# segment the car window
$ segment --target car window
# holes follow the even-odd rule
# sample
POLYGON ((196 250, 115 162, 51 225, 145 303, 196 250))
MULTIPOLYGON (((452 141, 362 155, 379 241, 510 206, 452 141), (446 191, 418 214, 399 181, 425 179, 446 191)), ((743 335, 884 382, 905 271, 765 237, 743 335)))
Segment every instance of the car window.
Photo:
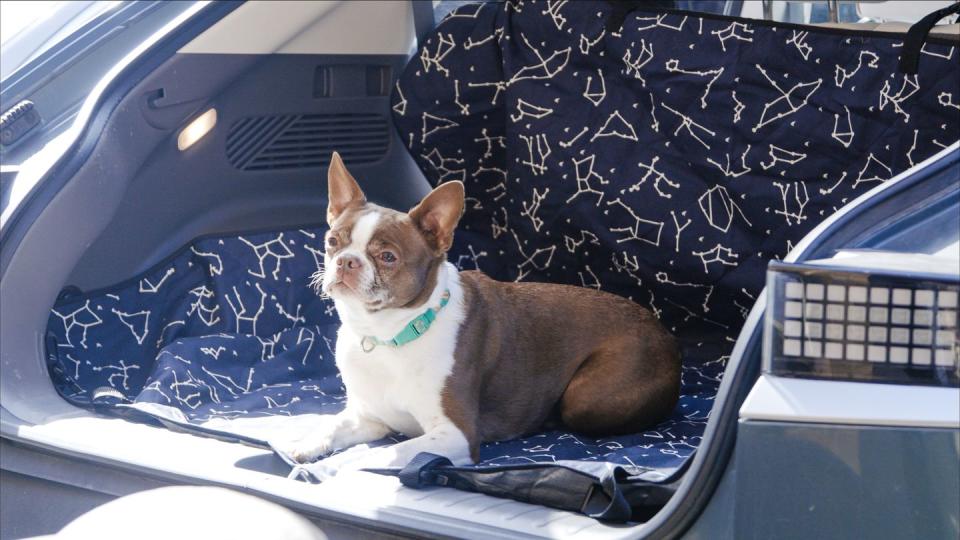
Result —
POLYGON ((0 4, 0 64, 4 73, 0 86, 0 115, 3 119, 0 137, 0 210, 5 220, 33 186, 25 180, 19 180, 21 165, 45 149, 56 151, 55 140, 68 130, 89 93, 108 71, 146 39, 192 6, 194 2, 138 1, 112 2, 108 1, 38 2, 2 0, 0 4))
MULTIPOLYGON (((924 1, 913 0, 871 1, 848 1, 838 2, 781 0, 739 2, 743 5, 740 15, 744 17, 799 24, 848 23, 872 24, 883 23, 914 23, 927 14, 950 5, 952 0, 924 1)), ((953 17, 946 17, 939 24, 949 24, 955 21, 953 17)), ((704 2, 677 2, 681 3, 706 3, 704 2)))
POLYGON ((6 118, 4 129, 0 136, 0 162, 4 165, 18 165, 68 128, 77 111, 99 79, 114 65, 146 38, 193 4, 189 2, 114 2, 104 1, 52 2, 43 10, 38 2, 37 16, 23 12, 21 3, 33 5, 33 2, 9 2, 5 0, 0 3, 5 26, 1 53, 5 70, 10 70, 0 85, 0 113, 6 118), (20 21, 8 22, 8 15, 18 16, 20 21))
POLYGON ((4 60, 0 64, 0 81, 5 79, 25 64, 74 33, 80 28, 105 12, 115 8, 121 2, 113 1, 40 1, 6 0, 0 3, 0 52, 4 60))

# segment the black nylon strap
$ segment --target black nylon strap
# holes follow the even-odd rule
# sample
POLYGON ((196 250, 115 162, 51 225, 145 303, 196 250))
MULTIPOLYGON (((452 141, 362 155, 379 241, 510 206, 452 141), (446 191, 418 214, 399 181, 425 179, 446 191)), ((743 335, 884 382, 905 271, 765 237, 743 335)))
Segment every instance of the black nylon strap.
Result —
POLYGON ((433 5, 432 0, 412 0, 411 3, 413 15, 416 36, 418 46, 422 46, 426 35, 434 28, 435 24, 433 5))
POLYGON ((960 13, 960 3, 954 3, 949 6, 938 10, 931 13, 910 27, 904 42, 899 64, 899 71, 906 74, 917 74, 922 47, 934 25, 943 18, 952 14, 960 13))
POLYGON ((476 469, 453 466, 447 458, 428 453, 420 453, 398 473, 402 485, 416 489, 439 485, 532 503, 584 514, 602 520, 614 522, 624 522, 631 519, 632 509, 623 492, 612 469, 599 476, 587 472, 541 464, 528 466, 505 466, 476 469))
POLYGON ((675 4, 672 0, 656 1, 628 0, 607 0, 611 7, 611 11, 606 20, 606 31, 615 33, 620 31, 627 16, 632 11, 641 7, 650 10, 675 8, 675 4))
POLYGON ((419 453, 399 472, 398 477, 402 484, 405 486, 417 489, 432 485, 437 485, 435 469, 437 467, 453 465, 451 461, 444 457, 428 453, 419 453))

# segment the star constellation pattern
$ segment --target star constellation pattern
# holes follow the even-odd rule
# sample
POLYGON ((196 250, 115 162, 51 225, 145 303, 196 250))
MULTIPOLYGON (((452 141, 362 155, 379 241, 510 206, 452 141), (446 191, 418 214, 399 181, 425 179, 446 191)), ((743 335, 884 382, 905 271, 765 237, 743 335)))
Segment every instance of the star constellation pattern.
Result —
POLYGON ((604 192, 597 189, 593 186, 600 186, 610 183, 605 179, 593 170, 595 155, 591 155, 579 160, 574 159, 577 191, 568 198, 566 202, 569 203, 584 193, 588 193, 598 195, 597 206, 599 206, 604 196, 604 192), (591 183, 595 180, 596 184, 591 183))
POLYGON ((878 107, 882 112, 888 105, 892 105, 894 111, 902 117, 904 123, 909 123, 910 115, 902 105, 907 100, 920 90, 916 75, 911 76, 904 74, 900 88, 895 93, 891 93, 893 88, 889 81, 885 81, 883 87, 880 92, 878 107))
POLYGON ((108 375, 107 382, 113 388, 126 390, 130 390, 129 382, 130 378, 129 373, 132 370, 139 370, 140 366, 135 364, 127 365, 124 360, 119 360, 117 364, 94 365, 91 369, 95 372, 113 372, 108 375), (120 387, 118 387, 115 378, 119 379, 120 387))
POLYGON ((439 131, 456 127, 459 125, 457 122, 424 112, 422 116, 421 143, 425 143, 428 137, 439 131))
POLYGON ((595 38, 591 39, 584 35, 580 35, 579 42, 579 49, 581 53, 585 55, 590 53, 591 49, 599 43, 600 43, 603 38, 606 34, 606 29, 601 29, 599 34, 595 38))
POLYGON ((731 91, 731 98, 735 104, 733 111, 733 117, 732 122, 735 124, 739 123, 742 117, 742 114, 746 107, 736 96, 736 91, 731 91))
POLYGON ((210 258, 210 262, 207 262, 209 274, 211 277, 221 275, 223 271, 223 262, 219 254, 211 252, 206 252, 198 251, 195 247, 191 246, 191 252, 195 255, 202 258, 210 258))
POLYGON ((565 17, 561 14, 561 10, 568 1, 569 0, 547 0, 547 8, 540 13, 549 15, 557 30, 562 30, 567 21, 565 17))
POLYGON ((838 141, 845 148, 849 148, 850 144, 852 144, 855 133, 853 129, 850 112, 848 107, 844 106, 846 122, 845 120, 846 126, 843 131, 839 130, 841 122, 840 115, 835 113, 834 116, 834 126, 831 137, 838 141))
POLYGON ((556 247, 551 245, 549 248, 538 248, 528 255, 520 239, 515 232, 511 232, 516 243, 517 249, 523 259, 517 266, 517 274, 516 281, 521 281, 527 275, 534 270, 543 270, 550 266, 556 247))
POLYGON ((804 212, 805 208, 809 202, 809 196, 805 183, 801 182, 785 183, 775 182, 772 184, 780 190, 783 205, 781 210, 776 210, 775 213, 784 216, 787 225, 799 225, 808 219, 804 212), (792 189, 792 198, 790 195, 792 189))
MULTIPOLYGON (((676 212, 672 209, 670 213, 674 223, 676 231, 675 240, 675 252, 679 253, 680 249, 680 237, 683 230, 689 226, 692 222, 692 218, 686 218, 685 224, 680 225, 676 212)), ((682 216, 686 216, 686 211, 682 211, 681 214, 682 216)))
POLYGON ((51 372, 65 378, 57 388, 69 399, 83 405, 96 399, 94 389, 107 386, 120 392, 122 403, 150 403, 177 408, 191 421, 203 422, 216 417, 230 418, 259 413, 268 400, 286 415, 330 406, 323 393, 312 399, 282 392, 293 384, 283 379, 314 380, 324 394, 342 399, 341 383, 336 379, 331 347, 337 324, 332 305, 306 289, 309 277, 322 262, 324 229, 306 229, 197 240, 164 266, 142 276, 122 290, 110 291, 98 297, 82 298, 52 309, 50 327, 55 328, 59 364, 51 372), (90 355, 78 353, 89 348, 90 355))
POLYGON ((691 117, 687 116, 672 108, 665 103, 661 103, 662 107, 668 111, 681 119, 673 134, 675 136, 682 130, 686 131, 688 135, 696 140, 708 150, 712 147, 700 137, 708 135, 712 137, 716 136, 716 132, 705 127, 694 121, 691 117))
POLYGON ((625 50, 622 59, 625 66, 624 71, 627 75, 631 75, 640 81, 646 87, 646 82, 642 74, 644 66, 650 62, 654 57, 652 44, 647 44, 646 40, 641 39, 638 48, 625 50))
POLYGON ((602 70, 597 69, 597 78, 595 83, 592 75, 588 75, 586 81, 586 86, 582 95, 587 99, 595 106, 599 106, 603 101, 606 96, 606 85, 602 70))
POLYGON ((464 181, 466 177, 466 168, 455 168, 459 165, 463 166, 464 160, 456 158, 444 158, 436 148, 428 154, 422 156, 441 176, 445 180, 455 180, 464 181))
POLYGON ((835 77, 834 81, 836 86, 842 88, 845 82, 853 78, 864 66, 871 69, 877 69, 878 65, 879 56, 873 52, 867 51, 861 51, 858 56, 857 63, 850 71, 837 64, 835 70, 835 77), (866 64, 863 63, 866 57, 868 59, 866 64))
POLYGON ((738 264, 735 260, 739 259, 739 255, 730 249, 719 244, 710 249, 703 251, 691 251, 692 254, 700 257, 704 270, 704 274, 709 272, 708 264, 717 263, 729 266, 735 266, 738 264))
POLYGON ((804 31, 800 31, 792 30, 792 36, 785 42, 788 44, 793 44, 798 52, 800 53, 804 60, 808 60, 810 55, 813 51, 812 47, 805 42, 808 32, 804 31))
MULTIPOLYGON (((391 110, 402 139, 430 182, 464 181, 469 201, 449 258, 462 269, 479 269, 500 280, 553 281, 617 293, 651 310, 680 340, 684 356, 681 399, 671 419, 637 434, 598 438, 552 430, 481 447, 483 464, 549 463, 565 459, 613 462, 628 468, 679 468, 700 443, 718 385, 740 327, 762 287, 766 260, 779 259, 821 220, 848 201, 954 142, 960 119, 955 47, 927 42, 917 76, 897 73, 900 42, 891 37, 863 36, 851 41, 837 34, 688 15, 634 10, 618 31, 606 30, 607 3, 512 0, 506 3, 462 6, 445 19, 411 60, 394 87, 391 110)), ((306 225, 299 228, 198 239, 151 270, 104 292, 64 296, 51 311, 48 328, 56 343, 49 371, 60 394, 80 406, 130 403, 144 413, 194 423, 252 417, 336 412, 343 407, 344 389, 335 367, 333 348, 338 324, 334 306, 308 289, 311 277, 322 268, 325 226, 306 225), (112 388, 119 397, 103 397, 100 387, 112 388)))
POLYGON ((542 193, 538 193, 535 189, 533 192, 533 199, 529 205, 525 202, 523 204, 523 210, 520 214, 529 217, 534 228, 534 230, 539 231, 543 224, 543 220, 536 216, 542 202, 546 197, 549 192, 549 188, 546 188, 542 193))
POLYGON ((732 39, 738 41, 753 42, 752 34, 755 32, 746 24, 736 22, 732 22, 728 27, 719 30, 711 31, 711 34, 716 35, 720 42, 722 51, 726 53, 726 41, 732 39))
POLYGON ((749 226, 750 223, 740 206, 734 201, 726 187, 717 185, 707 190, 697 200, 699 207, 707 222, 710 226, 725 233, 729 231, 734 219, 738 214, 749 226))
POLYGON ((954 102, 953 97, 953 93, 949 92, 942 92, 938 94, 938 101, 942 106, 946 107, 950 107, 955 109, 960 110, 960 103, 954 102))
MULTIPOLYGON (((574 137, 567 141, 562 141, 558 144, 564 148, 569 148, 575 144, 583 135, 589 131, 589 128, 585 125, 574 137)), ((565 128, 566 133, 567 128, 565 128)))
POLYGON ((605 122, 590 139, 590 142, 594 142, 597 139, 603 137, 615 137, 632 141, 638 141, 634 128, 620 115, 619 111, 613 111, 605 122))
POLYGON ((601 245, 598 238, 594 233, 581 229, 579 239, 569 236, 564 236, 565 248, 571 253, 575 253, 577 248, 584 244, 601 245))
POLYGON ((595 273, 591 270, 589 265, 585 265, 583 272, 578 272, 581 282, 581 286, 590 288, 601 289, 601 285, 595 273))
POLYGON ((470 114, 469 104, 465 104, 460 101, 460 94, 459 81, 455 79, 454 84, 454 102, 460 110, 461 114, 468 115, 470 114))
POLYGON ((533 173, 541 175, 545 173, 547 169, 546 161, 552 151, 550 147, 549 142, 545 134, 538 134, 531 137, 524 135, 519 135, 526 144, 528 156, 522 163, 530 168, 533 173))
POLYGON ((666 23, 664 21, 668 20, 668 14, 660 14, 652 17, 636 17, 636 22, 640 24, 635 29, 639 32, 659 27, 679 32, 681 31, 688 18, 687 16, 683 16, 678 22, 674 23, 670 22, 666 23))
POLYGON ((138 344, 142 344, 149 332, 148 327, 150 311, 146 310, 134 313, 125 313, 115 309, 111 309, 111 312, 117 315, 121 323, 129 329, 136 340, 138 344))
POLYGON ((766 171, 776 165, 778 162, 782 162, 791 165, 795 164, 807 157, 805 153, 789 151, 771 144, 769 146, 768 154, 770 158, 770 162, 760 162, 761 167, 766 171))
POLYGON ((656 168, 656 164, 660 157, 655 155, 650 164, 638 163, 639 168, 646 171, 639 181, 629 187, 627 191, 638 191, 641 185, 647 181, 652 175, 654 189, 659 196, 668 199, 673 196, 669 193, 664 191, 661 187, 661 181, 668 187, 676 189, 680 187, 679 183, 672 181, 661 171, 656 168))
POLYGON ((197 298, 190 305, 190 309, 187 311, 186 316, 196 315, 206 326, 214 326, 220 319, 218 313, 221 305, 214 303, 214 292, 203 285, 201 285, 191 290, 187 293, 197 298))
POLYGON ((713 85, 720 77, 724 73, 724 68, 712 70, 695 70, 683 69, 679 67, 680 62, 676 59, 671 59, 666 62, 665 68, 668 72, 699 76, 700 77, 712 77, 706 85, 703 93, 700 97, 701 109, 707 109, 707 98, 713 85))
POLYGON ((457 45, 454 41, 452 35, 437 34, 435 46, 432 53, 429 49, 430 43, 428 42, 426 47, 421 50, 420 57, 424 73, 429 73, 431 68, 449 77, 449 70, 443 66, 442 62, 446 56, 450 54, 457 45))
POLYGON ((459 255, 454 264, 461 270, 480 270, 479 261, 480 259, 488 256, 488 252, 482 251, 476 252, 472 245, 467 245, 467 249, 468 253, 459 255))
POLYGON ((626 242, 635 240, 648 243, 655 246, 659 246, 661 234, 663 229, 664 223, 650 220, 639 217, 631 207, 627 205, 619 198, 607 203, 608 205, 618 205, 629 215, 633 222, 630 226, 624 227, 611 227, 609 230, 614 233, 620 233, 622 236, 615 241, 618 243, 626 242))
POLYGON ((261 287, 258 281, 254 286, 259 293, 259 302, 257 310, 254 313, 251 307, 254 303, 248 301, 250 305, 245 305, 245 301, 238 291, 236 286, 231 287, 233 294, 233 298, 229 295, 226 296, 226 300, 234 315, 233 319, 236 325, 235 331, 241 334, 241 323, 250 323, 244 328, 249 328, 250 332, 244 332, 252 335, 256 335, 257 321, 263 312, 266 298, 266 294, 261 287))
POLYGON ((142 293, 156 293, 168 278, 174 274, 176 269, 170 267, 154 285, 148 278, 140 279, 139 292, 142 293))
POLYGON ((271 274, 274 280, 278 279, 280 271, 280 266, 283 259, 292 258, 293 254, 289 248, 284 244, 282 232, 275 238, 259 244, 254 244, 241 237, 238 238, 253 249, 258 259, 259 271, 247 270, 253 276, 263 278, 266 276, 265 271, 265 264, 268 257, 274 258, 274 268, 271 274))
POLYGON ((612 260, 614 268, 618 273, 625 273, 636 281, 636 285, 642 286, 644 280, 638 274, 640 267, 639 261, 636 256, 631 256, 625 252, 621 252, 622 262, 614 255, 612 260))
POLYGON ((822 79, 806 82, 797 83, 785 92, 777 83, 759 63, 756 68, 770 84, 779 92, 780 96, 775 99, 764 104, 761 116, 757 124, 751 129, 755 134, 760 128, 796 113, 806 104, 810 98, 820 87, 822 83, 822 79))
POLYGON ((892 169, 876 158, 872 152, 868 155, 867 159, 854 182, 853 187, 855 188, 862 183, 881 181, 889 179, 893 174, 892 169))
POLYGON ((62 323, 64 340, 60 346, 75 347, 71 338, 71 333, 73 329, 78 327, 82 330, 81 338, 78 344, 86 350, 87 331, 91 328, 101 324, 103 321, 95 312, 90 309, 90 302, 88 299, 82 306, 71 312, 64 314, 54 308, 51 313, 60 319, 62 323))
POLYGON ((516 115, 512 114, 510 116, 511 122, 517 122, 526 117, 534 119, 539 119, 553 113, 553 109, 532 104, 527 102, 522 99, 518 99, 516 105, 516 115))
POLYGON ((724 153, 725 160, 725 164, 722 165, 712 158, 707 158, 707 162, 716 167, 727 177, 737 178, 751 172, 752 168, 746 165, 746 157, 752 146, 748 144, 740 157, 741 165, 741 169, 737 171, 731 168, 730 157, 729 153, 724 153))

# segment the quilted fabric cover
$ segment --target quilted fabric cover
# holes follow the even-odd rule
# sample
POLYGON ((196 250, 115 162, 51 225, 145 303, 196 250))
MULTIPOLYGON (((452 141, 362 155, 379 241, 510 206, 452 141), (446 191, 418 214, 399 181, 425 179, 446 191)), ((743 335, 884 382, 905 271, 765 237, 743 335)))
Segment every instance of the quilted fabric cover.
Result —
POLYGON ((672 420, 628 442, 637 448, 603 458, 675 466, 697 446, 726 361, 745 317, 763 286, 767 261, 782 258, 807 232, 848 201, 955 142, 960 128, 960 73, 956 46, 926 42, 921 52, 919 74, 906 76, 896 70, 903 39, 876 34, 843 32, 681 12, 630 12, 620 28, 611 23, 608 2, 525 1, 463 6, 447 17, 426 41, 399 80, 394 93, 394 121, 420 167, 433 182, 465 181, 469 202, 452 258, 502 280, 552 281, 598 288, 630 298, 652 310, 684 344, 683 396, 672 420))
MULTIPOLYGON (((852 198, 927 157, 956 138, 960 98, 955 48, 928 42, 916 77, 896 73, 899 39, 774 26, 687 14, 632 12, 621 28, 608 29, 606 3, 531 1, 461 7, 440 24, 401 76, 394 95, 394 116, 404 142, 433 183, 458 179, 467 183, 468 205, 451 259, 462 268, 478 268, 501 280, 554 281, 604 289, 631 298, 654 311, 684 343, 683 395, 673 418, 640 434, 596 439, 556 430, 482 447, 482 464, 550 463, 560 459, 607 461, 638 469, 679 467, 698 446, 725 363, 744 317, 763 285, 765 262, 782 256, 818 222, 852 198)), ((308 290, 309 277, 322 263, 322 226, 199 239, 144 275, 105 290, 73 295, 68 289, 51 313, 48 342, 51 376, 62 395, 75 404, 117 411, 133 405, 156 416, 196 425, 257 417, 336 412, 344 395, 331 350, 338 321, 332 307, 308 290)))

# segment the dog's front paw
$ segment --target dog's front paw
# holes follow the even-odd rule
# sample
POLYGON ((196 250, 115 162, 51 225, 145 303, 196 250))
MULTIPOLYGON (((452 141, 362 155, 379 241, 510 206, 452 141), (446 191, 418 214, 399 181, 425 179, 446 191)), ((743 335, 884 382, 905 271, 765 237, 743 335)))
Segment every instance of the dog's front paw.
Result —
POLYGON ((317 460, 320 457, 328 454, 334 450, 333 445, 333 437, 327 434, 318 434, 316 435, 309 435, 297 440, 271 442, 271 446, 278 452, 287 456, 294 461, 298 463, 310 463, 317 460))
POLYGON ((367 444, 352 447, 339 453, 325 458, 317 462, 313 467, 322 467, 314 470, 321 470, 326 476, 331 477, 340 472, 358 470, 369 468, 383 468, 388 466, 388 448, 381 447, 377 448, 370 448, 367 444))

